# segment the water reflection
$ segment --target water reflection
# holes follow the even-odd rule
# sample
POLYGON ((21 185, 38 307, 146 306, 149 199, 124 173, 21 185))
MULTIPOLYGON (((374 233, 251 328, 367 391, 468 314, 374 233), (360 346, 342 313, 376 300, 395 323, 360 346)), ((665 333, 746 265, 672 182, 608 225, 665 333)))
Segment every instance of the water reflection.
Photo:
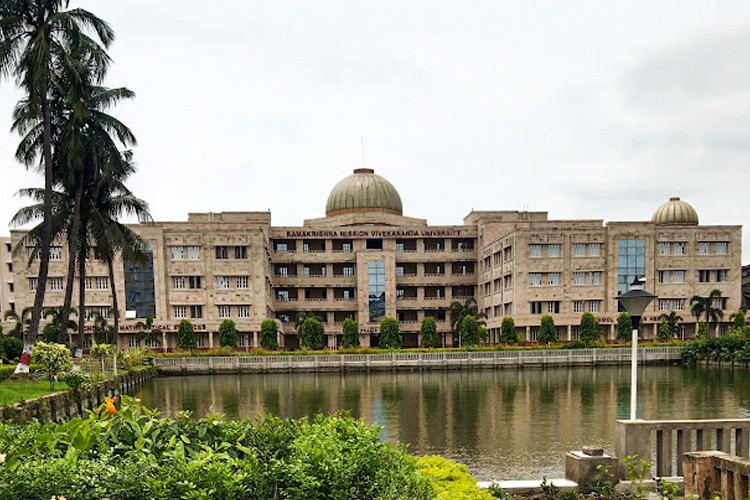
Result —
MULTIPOLYGON (((609 452, 613 451, 615 420, 629 417, 629 372, 627 367, 592 368, 390 373, 232 375, 159 378, 137 394, 147 406, 158 408, 169 416, 187 408, 199 416, 211 413, 223 413, 229 418, 250 417, 265 413, 293 418, 345 410, 354 416, 382 425, 382 438, 409 444, 410 451, 416 454, 438 453, 462 462, 480 479, 520 479, 532 477, 562 477, 564 473, 563 454, 587 444, 599 444, 609 452)), ((639 374, 639 417, 649 419, 714 418, 748 418, 750 414, 750 376, 743 370, 694 368, 661 366, 641 368, 639 374)))

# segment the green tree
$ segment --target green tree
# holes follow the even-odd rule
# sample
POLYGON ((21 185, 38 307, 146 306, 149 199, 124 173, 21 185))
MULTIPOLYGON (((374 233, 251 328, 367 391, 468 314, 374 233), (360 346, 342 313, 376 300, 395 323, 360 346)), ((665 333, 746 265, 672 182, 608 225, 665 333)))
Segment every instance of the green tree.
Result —
MULTIPOLYGON (((44 319, 51 317, 51 322, 45 325, 43 329, 43 334, 46 342, 54 342, 63 343, 67 341, 67 334, 69 330, 75 331, 78 323, 68 318, 65 328, 62 327, 62 320, 63 308, 58 306, 44 309, 44 319)), ((77 314, 76 308, 72 308, 71 312, 77 314)))
POLYGON ((580 340, 586 343, 590 343, 597 340, 599 337, 599 324, 592 313, 586 312, 582 314, 580 322, 580 340))
POLYGON ((5 311, 2 318, 6 321, 11 320, 15 322, 13 329, 9 330, 8 335, 23 340, 25 334, 30 326, 32 311, 33 307, 27 307, 22 310, 20 315, 14 310, 10 309, 5 311))
POLYGON ((676 338, 679 334, 680 329, 678 323, 684 319, 674 311, 670 311, 670 314, 662 313, 660 316, 659 337, 663 339, 670 338, 676 338))
POLYGON ((713 289, 706 298, 698 295, 693 296, 690 300, 691 310, 691 314, 695 317, 697 322, 700 322, 701 316, 705 316, 705 330, 708 335, 711 330, 710 326, 712 321, 718 323, 724 316, 723 311, 716 305, 722 297, 721 291, 717 289, 713 289))
POLYGON ((621 341, 627 341, 631 340, 633 327, 632 322, 632 318, 627 312, 623 312, 618 315, 617 324, 617 339, 621 341))
POLYGON ((355 348, 360 345, 359 338, 359 328, 358 324, 354 319, 350 318, 345 318, 343 325, 343 330, 342 347, 347 348, 355 348))
POLYGON ((515 328, 514 320, 509 316, 505 316, 502 321, 501 326, 501 335, 500 339, 502 343, 511 344, 518 342, 518 337, 515 328))
POLYGON ((135 327, 138 330, 137 339, 139 343, 145 342, 150 345, 155 345, 153 344, 161 345, 163 333, 161 329, 154 327, 154 319, 151 317, 147 317, 145 322, 141 321, 136 322, 135 327))
POLYGON ((400 333, 399 324, 395 318, 390 317, 386 317, 381 320, 380 327, 379 347, 385 349, 400 349, 402 344, 400 333))
POLYGON ((557 332, 554 321, 553 317, 549 315, 544 315, 541 319, 540 329, 538 338, 539 342, 549 344, 557 341, 557 332))
POLYGON ((236 326, 233 320, 229 319, 224 319, 219 327, 219 339, 221 347, 228 347, 233 348, 237 347, 237 331, 236 326))
POLYGON ((448 309, 451 325, 451 329, 454 335, 454 338, 460 338, 461 332, 461 326, 463 319, 467 316, 472 316, 478 321, 480 325, 484 323, 486 316, 484 313, 479 312, 477 303, 475 297, 469 297, 462 303, 458 301, 454 301, 450 304, 448 309))
POLYGON ((182 319, 178 325, 177 340, 177 349, 191 350, 197 348, 197 342, 193 324, 188 319, 182 319))
POLYGON ((300 326, 300 345, 304 348, 314 350, 322 349, 324 346, 324 330, 320 321, 314 316, 307 316, 300 326))
POLYGON ((472 347, 479 344, 483 336, 483 329, 475 317, 471 315, 467 315, 463 319, 460 326, 460 331, 463 346, 468 347, 472 347))
MULTIPOLYGON (((52 229, 52 192, 54 183, 53 162, 52 109, 49 98, 52 90, 56 85, 56 72, 72 63, 68 50, 74 43, 86 46, 87 52, 95 55, 102 70, 106 69, 109 59, 101 46, 83 32, 84 28, 94 32, 105 48, 115 37, 109 25, 84 9, 62 11, 68 4, 68 0, 31 0, 25 1, 1 0, 0 7, 0 76, 13 77, 26 94, 24 100, 38 117, 41 124, 40 136, 37 141, 40 147, 32 157, 26 158, 26 166, 34 165, 39 155, 44 173, 44 192, 43 226, 40 236, 39 254, 40 260, 38 280, 30 326, 26 340, 31 346, 35 343, 41 319, 49 265, 50 247, 53 240, 52 229)), ((25 131, 14 125, 23 135, 25 131)))
POLYGON ((34 347, 32 351, 31 358, 33 363, 42 365, 42 371, 50 383, 50 389, 54 390, 55 381, 72 367, 72 359, 70 351, 64 345, 53 343, 47 343, 39 341, 34 347))
POLYGON ((420 328, 421 342, 422 346, 430 348, 440 347, 440 340, 437 334, 437 324, 434 317, 427 316, 423 318, 420 328))
POLYGON ((114 353, 113 346, 110 344, 96 343, 91 346, 90 352, 90 356, 100 362, 100 368, 102 373, 106 372, 105 371, 105 365, 106 361, 112 358, 114 353))
POLYGON ((272 319, 265 319, 261 324, 261 336, 260 343, 262 348, 269 350, 276 350, 278 347, 278 324, 272 319))
MULTIPOLYGON (((92 312, 91 317, 94 323, 92 333, 95 343, 102 344, 110 344, 113 336, 113 327, 109 324, 108 320, 113 314, 111 307, 104 315, 99 312, 92 312)), ((79 328, 79 336, 81 332, 79 328)), ((79 348, 81 343, 79 341, 79 348)))
POLYGON ((730 316, 730 321, 732 321, 732 326, 731 328, 732 332, 742 332, 747 323, 746 321, 747 309, 743 306, 741 306, 738 311, 730 316))

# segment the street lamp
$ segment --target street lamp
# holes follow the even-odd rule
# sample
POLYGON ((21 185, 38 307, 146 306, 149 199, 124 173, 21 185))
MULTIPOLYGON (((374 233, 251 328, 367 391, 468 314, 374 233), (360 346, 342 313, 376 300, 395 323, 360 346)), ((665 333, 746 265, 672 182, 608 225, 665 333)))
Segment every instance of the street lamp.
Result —
POLYGON ((638 324, 643 313, 648 305, 651 303, 655 296, 644 290, 645 279, 641 277, 636 277, 630 287, 629 291, 618 296, 617 299, 630 316, 639 319, 633 322, 632 337, 631 368, 631 387, 630 410, 630 420, 636 420, 637 384, 637 358, 638 336, 638 324))

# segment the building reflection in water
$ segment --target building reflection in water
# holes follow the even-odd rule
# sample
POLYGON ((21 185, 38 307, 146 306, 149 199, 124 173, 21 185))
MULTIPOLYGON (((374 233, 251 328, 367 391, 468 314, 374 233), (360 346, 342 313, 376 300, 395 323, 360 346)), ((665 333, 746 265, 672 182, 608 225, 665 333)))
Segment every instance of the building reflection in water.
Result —
MULTIPOLYGON (((613 452, 615 419, 628 418, 629 390, 629 367, 604 367, 597 368, 449 371, 387 373, 263 374, 174 377, 156 379, 137 394, 147 406, 158 408, 167 416, 186 409, 198 416, 219 412, 230 418, 253 417, 264 414, 293 418, 345 411, 356 417, 382 425, 382 438, 408 444, 410 452, 417 454, 440 454, 467 464, 478 479, 516 479, 538 477, 562 477, 564 473, 563 453, 588 444, 598 444, 613 452)), ((750 414, 750 378, 741 370, 659 366, 641 368, 639 392, 639 416, 646 419, 721 418, 747 418, 750 414)))

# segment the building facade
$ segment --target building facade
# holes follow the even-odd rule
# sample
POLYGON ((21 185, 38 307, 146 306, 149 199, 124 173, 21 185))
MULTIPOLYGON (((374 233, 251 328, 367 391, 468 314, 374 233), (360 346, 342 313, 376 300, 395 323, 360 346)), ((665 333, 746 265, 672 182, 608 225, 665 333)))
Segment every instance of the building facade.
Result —
MULTIPOLYGON (((120 310, 122 347, 137 345, 138 323, 149 316, 164 333, 160 346, 175 347, 177 323, 189 318, 198 333, 199 347, 218 347, 218 324, 230 317, 239 329, 241 347, 258 346, 261 321, 268 318, 279 320, 281 342, 288 350, 299 346, 294 326, 298 313, 314 312, 324 324, 329 348, 339 345, 344 319, 353 317, 359 324, 361 345, 376 345, 380 320, 387 315, 398 319, 405 346, 418 346, 420 322, 426 317, 434 317, 445 346, 455 345, 448 310, 451 302, 474 299, 485 316, 489 343, 498 342, 502 317, 513 317, 520 339, 535 341, 543 314, 553 316, 560 340, 576 340, 582 312, 593 312, 602 326, 602 336, 614 338, 618 310, 617 295, 624 292, 636 276, 646 277, 646 288, 657 296, 643 318, 646 336, 655 337, 660 314, 675 311, 682 317, 682 332, 689 337, 696 332, 696 319, 690 315, 690 298, 717 289, 723 294, 718 304, 727 317, 741 305, 741 226, 700 226, 694 208, 675 197, 658 208, 650 221, 605 223, 601 220, 549 220, 546 212, 472 211, 459 226, 430 226, 426 220, 404 216, 400 196, 392 184, 369 169, 358 169, 338 183, 329 194, 325 217, 303 221, 303 226, 273 227, 269 211, 189 214, 187 221, 140 224, 131 226, 147 244, 147 263, 116 263, 113 287, 104 262, 87 261, 86 304, 89 310, 104 313, 112 306, 113 288, 120 310)), ((17 311, 33 303, 38 264, 27 266, 28 252, 20 251, 4 262, 4 282, 3 308, 12 303, 17 311)), ((60 245, 53 247, 45 306, 62 305, 68 249, 60 245)), ((25 233, 13 231, 9 244, 14 248, 25 233)), ((713 334, 721 334, 727 326, 721 323, 713 334)), ((0 252, 2 260, 11 255, 0 252)))

